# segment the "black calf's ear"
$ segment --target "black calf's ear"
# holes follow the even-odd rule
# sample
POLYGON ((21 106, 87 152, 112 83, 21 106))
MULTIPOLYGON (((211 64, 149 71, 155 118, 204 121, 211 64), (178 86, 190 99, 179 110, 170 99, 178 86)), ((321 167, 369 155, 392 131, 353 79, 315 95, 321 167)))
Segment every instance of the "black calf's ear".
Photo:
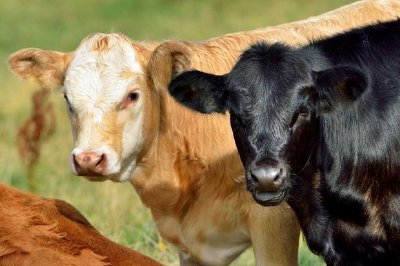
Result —
POLYGON ((312 88, 308 88, 311 102, 315 107, 317 111, 324 112, 328 112, 339 106, 344 107, 353 103, 360 97, 367 88, 367 78, 360 70, 347 66, 340 66, 317 72, 313 72, 313 81, 314 85, 312 88))
POLYGON ((189 71, 181 74, 174 78, 170 83, 168 89, 171 95, 180 103, 196 111, 203 113, 212 113, 214 112, 223 113, 227 111, 227 95, 225 85, 224 76, 209 74, 198 71, 189 71))

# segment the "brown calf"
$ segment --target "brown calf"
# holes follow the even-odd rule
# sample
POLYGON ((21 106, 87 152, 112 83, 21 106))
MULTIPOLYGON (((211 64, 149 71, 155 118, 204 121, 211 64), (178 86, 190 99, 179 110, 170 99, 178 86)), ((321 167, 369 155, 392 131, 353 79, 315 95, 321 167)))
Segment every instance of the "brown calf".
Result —
POLYGON ((46 265, 69 266, 74 265, 78 266, 85 265, 97 266, 114 265, 136 265, 155 266, 160 264, 142 254, 113 242, 102 235, 87 221, 85 217, 72 206, 61 200, 44 198, 33 194, 26 193, 10 187, 0 184, 0 265, 16 265, 20 266, 27 265, 46 265))

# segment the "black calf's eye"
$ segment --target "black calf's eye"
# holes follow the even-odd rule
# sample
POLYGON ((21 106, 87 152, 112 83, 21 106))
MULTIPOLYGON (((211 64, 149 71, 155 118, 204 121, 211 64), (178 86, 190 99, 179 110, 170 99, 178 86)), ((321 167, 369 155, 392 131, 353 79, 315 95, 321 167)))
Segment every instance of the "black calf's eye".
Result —
POLYGON ((298 110, 293 116, 289 126, 289 130, 293 130, 292 129, 296 124, 298 121, 304 119, 308 117, 310 112, 309 108, 303 106, 298 109, 298 110))
POLYGON ((306 107, 300 107, 298 114, 299 116, 303 116, 304 117, 308 116, 309 112, 309 109, 306 107))
POLYGON ((128 99, 129 100, 133 102, 138 100, 139 96, 139 93, 137 92, 133 92, 129 93, 127 97, 128 99))

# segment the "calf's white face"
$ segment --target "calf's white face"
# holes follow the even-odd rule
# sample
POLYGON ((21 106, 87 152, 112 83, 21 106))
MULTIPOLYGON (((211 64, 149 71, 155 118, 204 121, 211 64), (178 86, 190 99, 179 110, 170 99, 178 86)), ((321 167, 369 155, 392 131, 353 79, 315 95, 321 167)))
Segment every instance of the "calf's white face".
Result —
POLYGON ((136 158, 143 144, 142 126, 143 122, 143 102, 141 89, 143 81, 143 71, 137 59, 135 51, 129 41, 116 34, 105 35, 97 34, 83 41, 77 50, 65 73, 64 83, 62 89, 66 99, 73 132, 75 146, 71 155, 71 168, 75 174, 84 175, 91 180, 97 180, 110 179, 114 181, 125 181, 129 179, 136 165, 136 158))
POLYGON ((62 53, 31 48, 22 50, 11 55, 9 63, 12 70, 23 78, 33 78, 39 81, 43 86, 60 87, 65 97, 73 132, 74 146, 71 155, 71 167, 73 172, 78 175, 86 176, 89 180, 98 181, 109 179, 115 181, 125 181, 130 178, 136 166, 137 158, 145 142, 144 137, 149 126, 143 124, 145 120, 153 121, 149 115, 144 116, 145 105, 149 105, 149 98, 151 93, 147 90, 144 66, 142 58, 129 39, 119 34, 94 34, 83 40, 74 53, 62 53))

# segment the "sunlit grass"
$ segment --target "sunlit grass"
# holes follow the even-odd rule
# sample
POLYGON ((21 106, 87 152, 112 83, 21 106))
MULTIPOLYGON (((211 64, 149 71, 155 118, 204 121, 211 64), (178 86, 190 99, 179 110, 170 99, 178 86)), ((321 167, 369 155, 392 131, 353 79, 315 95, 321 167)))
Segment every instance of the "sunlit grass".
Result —
MULTIPOLYGON (((133 0, 112 1, 108 0, 70 0, 66 1, 50 0, 35 0, 31 1, 13 0, 0 0, 0 75, 1 79, 0 116, 0 182, 26 190, 27 186, 26 173, 16 150, 16 135, 18 128, 29 115, 31 93, 37 88, 32 83, 19 81, 7 71, 7 57, 18 49, 29 47, 67 51, 74 49, 85 36, 93 32, 122 32, 135 40, 160 40, 167 39, 200 40, 231 32, 258 28, 304 18, 335 8, 351 1, 343 0, 326 1, 314 0, 289 0, 261 1, 235 0, 231 1, 213 0, 172 0, 168 1, 156 0, 143 1, 133 0)), ((178 265, 178 259, 174 248, 161 240, 151 219, 149 210, 141 203, 132 186, 128 183, 118 184, 109 182, 93 183, 69 174, 68 159, 72 144, 70 128, 62 98, 58 92, 53 91, 51 98, 56 110, 57 123, 56 132, 44 143, 41 158, 36 169, 37 193, 46 196, 59 198, 71 203, 84 214, 99 231, 110 238, 120 243, 139 250, 168 265, 178 265)), ((322 265, 320 259, 310 254, 302 243, 300 265, 322 265)), ((233 265, 254 265, 254 260, 251 250, 248 250, 233 265)))

